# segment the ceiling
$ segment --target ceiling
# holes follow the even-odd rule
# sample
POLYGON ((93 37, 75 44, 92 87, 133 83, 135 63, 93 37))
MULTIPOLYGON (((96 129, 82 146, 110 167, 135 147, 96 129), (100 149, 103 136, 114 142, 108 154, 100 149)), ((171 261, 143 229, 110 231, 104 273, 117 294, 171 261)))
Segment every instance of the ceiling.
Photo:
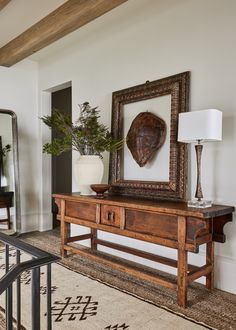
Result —
POLYGON ((65 0, 11 0, 0 12, 0 47, 1 47, 20 34, 54 10, 61 5, 67 1, 65 0))

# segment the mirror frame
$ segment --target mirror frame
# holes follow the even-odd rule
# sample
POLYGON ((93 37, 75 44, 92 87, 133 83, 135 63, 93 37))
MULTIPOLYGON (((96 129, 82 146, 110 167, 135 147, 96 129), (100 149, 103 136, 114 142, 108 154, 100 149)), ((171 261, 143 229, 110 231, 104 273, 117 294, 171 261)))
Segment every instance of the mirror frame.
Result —
POLYGON ((15 203, 15 214, 16 224, 15 222, 16 230, 16 234, 19 234, 21 231, 21 216, 20 195, 20 189, 19 168, 19 158, 18 137, 18 132, 17 117, 15 113, 11 110, 4 109, 0 109, 0 114, 7 114, 11 116, 12 120, 12 145, 14 172, 14 191, 15 197, 14 195, 15 203))
POLYGON ((187 171, 187 149, 186 144, 177 142, 178 118, 179 113, 189 111, 189 100, 190 72, 188 71, 157 80, 152 82, 148 81, 144 84, 139 85, 114 92, 112 96, 112 118, 111 131, 114 139, 124 139, 123 131, 125 116, 125 105, 168 95, 171 95, 171 105, 170 107, 171 117, 169 125, 170 133, 169 177, 169 181, 157 181, 137 180, 127 180, 123 179, 122 172, 123 167, 122 160, 122 150, 116 151, 110 154, 109 181, 111 185, 111 194, 156 199, 165 199, 181 201, 186 201, 187 171))

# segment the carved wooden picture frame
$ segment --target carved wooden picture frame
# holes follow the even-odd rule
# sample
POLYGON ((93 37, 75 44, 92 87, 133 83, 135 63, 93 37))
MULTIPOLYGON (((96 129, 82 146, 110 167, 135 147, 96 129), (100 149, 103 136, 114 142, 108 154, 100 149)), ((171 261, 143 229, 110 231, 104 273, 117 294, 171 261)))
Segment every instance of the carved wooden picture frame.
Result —
POLYGON ((178 120, 178 114, 182 112, 189 111, 189 94, 190 72, 184 72, 168 77, 150 82, 114 92, 112 98, 112 131, 113 137, 117 139, 124 138, 125 108, 133 103, 140 102, 146 100, 159 98, 165 96, 170 98, 169 106, 170 116, 170 120, 166 123, 169 128, 169 138, 166 142, 168 145, 168 157, 169 161, 166 165, 168 173, 168 179, 158 180, 152 180, 143 178, 136 180, 124 178, 123 168, 124 166, 124 153, 122 149, 110 154, 109 178, 109 182, 111 186, 111 194, 120 195, 125 195, 137 197, 176 200, 186 200, 187 162, 187 149, 185 144, 177 142, 178 120))

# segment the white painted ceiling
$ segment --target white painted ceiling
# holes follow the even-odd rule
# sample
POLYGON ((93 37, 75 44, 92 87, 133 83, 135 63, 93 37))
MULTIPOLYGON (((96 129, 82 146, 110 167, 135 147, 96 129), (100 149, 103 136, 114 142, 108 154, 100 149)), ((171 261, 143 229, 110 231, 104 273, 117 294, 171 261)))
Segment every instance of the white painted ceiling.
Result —
MULTIPOLYGON (((0 11, 0 47, 1 47, 19 35, 61 5, 68 0, 11 0, 9 4, 0 11)), ((125 3, 121 6, 119 6, 106 15, 106 20, 99 18, 89 24, 90 28, 86 24, 86 29, 81 28, 56 41, 50 45, 42 49, 30 56, 28 58, 34 61, 40 61, 48 58, 48 57, 61 52, 77 43, 80 35, 84 33, 93 33, 97 26, 102 27, 106 29, 108 25, 111 26, 114 22, 118 25, 122 16, 121 12, 124 12, 123 7, 128 16, 132 11, 132 5, 129 9, 130 2, 136 2, 137 0, 133 0, 125 3), (114 13, 120 13, 118 16, 114 13)), ((142 6, 145 5, 144 0, 138 0, 138 4, 142 6)), ((145 0, 146 1, 157 1, 155 0, 145 0)))
POLYGON ((13 0, 0 11, 0 47, 1 47, 20 34, 54 10, 61 5, 67 1, 65 0, 13 0))

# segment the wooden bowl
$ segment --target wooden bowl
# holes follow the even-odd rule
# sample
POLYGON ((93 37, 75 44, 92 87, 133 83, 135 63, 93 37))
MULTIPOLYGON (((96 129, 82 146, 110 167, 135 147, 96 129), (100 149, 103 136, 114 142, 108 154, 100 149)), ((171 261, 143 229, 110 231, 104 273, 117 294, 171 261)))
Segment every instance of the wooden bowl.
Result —
POLYGON ((94 184, 90 185, 91 189, 95 192, 96 192, 96 197, 99 198, 104 198, 104 194, 110 187, 110 185, 108 184, 94 184))

